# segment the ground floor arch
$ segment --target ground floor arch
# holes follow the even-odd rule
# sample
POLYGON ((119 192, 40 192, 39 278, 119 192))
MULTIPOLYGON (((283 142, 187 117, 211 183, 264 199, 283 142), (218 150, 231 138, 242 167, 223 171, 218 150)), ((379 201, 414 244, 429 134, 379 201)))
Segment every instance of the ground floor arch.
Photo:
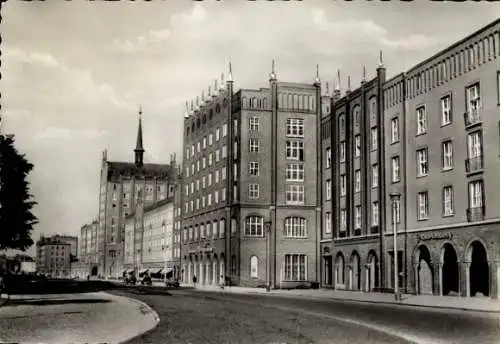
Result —
POLYGON ((455 296, 459 294, 459 268, 458 257, 455 249, 451 243, 445 243, 442 248, 441 251, 440 291, 440 295, 450 295, 455 296))
POLYGON ((98 266, 94 265, 91 269, 91 275, 93 276, 97 276, 98 274, 98 266))
POLYGON ((378 259, 376 254, 373 250, 368 253, 366 268, 365 271, 365 290, 368 292, 372 291, 379 286, 378 273, 378 259))
POLYGON ((355 251, 353 251, 352 255, 351 253, 350 268, 349 274, 350 280, 350 286, 349 286, 351 290, 360 290, 361 281, 360 266, 360 259, 359 254, 355 251))
POLYGON ((478 239, 470 244, 467 250, 468 267, 467 290, 467 296, 490 296, 490 287, 489 289, 490 280, 489 267, 487 253, 485 246, 478 239))
POLYGON ((432 263, 430 252, 426 245, 421 245, 416 248, 414 263, 416 292, 419 294, 429 295, 433 295, 433 271, 431 263, 432 263))
POLYGON ((341 289, 345 288, 345 278, 344 280, 345 273, 344 275, 345 267, 345 262, 343 254, 340 252, 336 254, 335 265, 335 287, 337 288, 341 288, 341 289))

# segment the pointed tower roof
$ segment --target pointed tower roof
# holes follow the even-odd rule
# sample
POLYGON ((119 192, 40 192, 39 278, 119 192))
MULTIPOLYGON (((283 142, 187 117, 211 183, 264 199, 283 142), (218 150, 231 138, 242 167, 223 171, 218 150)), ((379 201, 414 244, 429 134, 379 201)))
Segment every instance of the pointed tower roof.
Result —
POLYGON ((276 60, 272 59, 272 69, 269 77, 270 79, 270 81, 276 81, 277 79, 277 77, 275 71, 275 61, 276 60))
POLYGON ((142 123, 142 106, 140 106, 139 109, 139 120, 137 136, 136 147, 134 150, 135 154, 135 162, 136 166, 141 167, 143 164, 143 159, 144 151, 143 144, 142 123))

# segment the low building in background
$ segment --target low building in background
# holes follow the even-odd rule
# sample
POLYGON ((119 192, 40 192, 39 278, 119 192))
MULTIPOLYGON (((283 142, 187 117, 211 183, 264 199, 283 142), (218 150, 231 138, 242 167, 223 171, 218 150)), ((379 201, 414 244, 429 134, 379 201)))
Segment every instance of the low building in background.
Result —
POLYGON ((20 250, 14 249, 8 249, 4 250, 0 250, 0 272, 4 271, 12 273, 22 273, 33 272, 32 264, 36 264, 35 263, 34 259, 25 252, 20 250))
POLYGON ((50 276, 64 278, 70 277, 71 267, 71 244, 57 239, 55 237, 48 238, 42 237, 36 244, 36 255, 37 271, 50 276))

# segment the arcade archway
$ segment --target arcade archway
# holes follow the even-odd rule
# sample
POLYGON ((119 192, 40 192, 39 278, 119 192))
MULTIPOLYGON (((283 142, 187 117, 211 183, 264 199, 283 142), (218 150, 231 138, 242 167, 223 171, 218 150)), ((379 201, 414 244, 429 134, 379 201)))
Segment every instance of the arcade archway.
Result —
POLYGON ((469 247, 470 267, 469 274, 469 278, 470 292, 469 296, 489 296, 489 267, 486 250, 482 243, 478 241, 474 241, 469 247))
POLYGON ((442 269, 442 276, 441 280, 442 292, 443 295, 458 295, 459 289, 459 274, 458 261, 456 252, 454 248, 451 244, 447 243, 443 246, 441 255, 442 269))
POLYGON ((354 251, 351 256, 351 270, 350 274, 351 278, 351 289, 354 290, 360 290, 360 283, 361 285, 360 276, 360 258, 357 252, 355 251, 354 251))
POLYGON ((431 263, 431 255, 426 245, 422 245, 417 248, 416 259, 417 262, 416 267, 416 286, 417 294, 433 295, 433 273, 431 263))

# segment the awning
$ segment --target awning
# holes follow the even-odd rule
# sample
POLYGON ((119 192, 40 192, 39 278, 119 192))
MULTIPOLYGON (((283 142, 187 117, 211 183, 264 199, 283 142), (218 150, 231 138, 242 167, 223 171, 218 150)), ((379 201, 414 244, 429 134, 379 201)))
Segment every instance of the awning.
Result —
POLYGON ((171 268, 165 268, 167 269, 162 269, 161 272, 161 274, 167 274, 173 271, 173 269, 171 268))
POLYGON ((149 270, 149 268, 146 268, 139 270, 139 274, 142 274, 149 270))
POLYGON ((160 268, 151 268, 150 271, 151 274, 157 274, 161 272, 163 270, 160 268))

